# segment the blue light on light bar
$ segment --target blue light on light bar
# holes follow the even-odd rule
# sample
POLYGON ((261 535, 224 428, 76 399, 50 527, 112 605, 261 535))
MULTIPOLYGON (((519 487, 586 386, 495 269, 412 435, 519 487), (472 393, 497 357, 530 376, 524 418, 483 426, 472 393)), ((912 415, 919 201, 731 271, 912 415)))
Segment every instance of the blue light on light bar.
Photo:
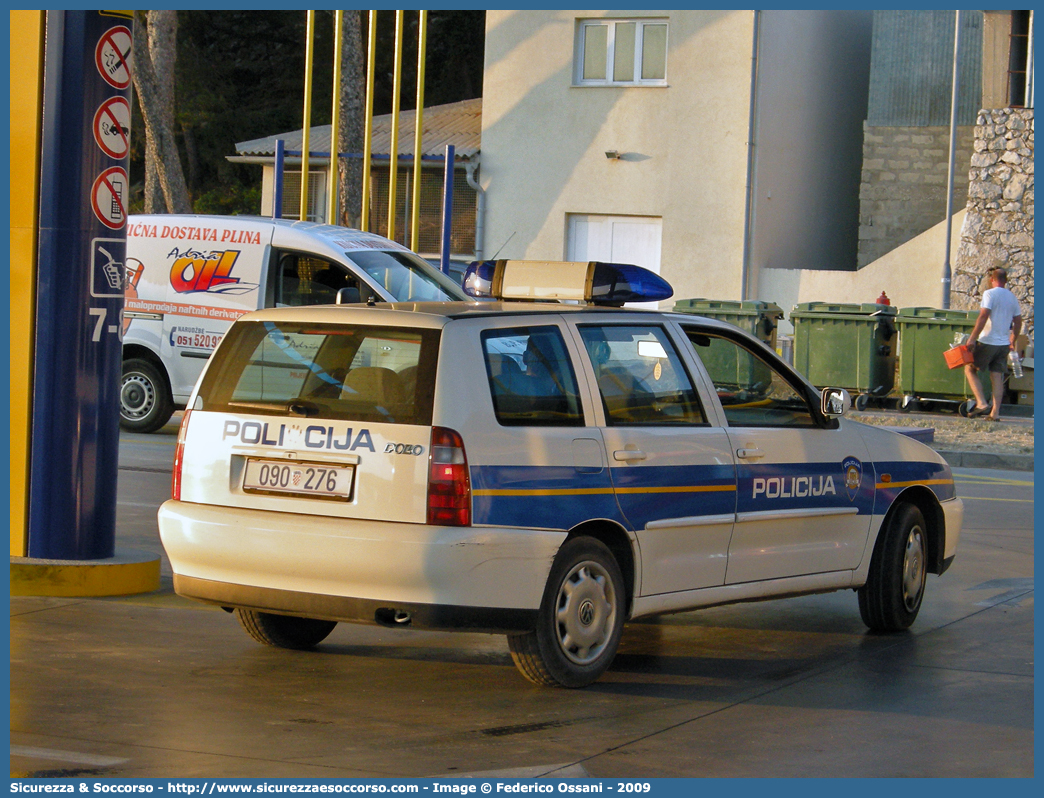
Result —
POLYGON ((593 272, 589 300, 594 304, 605 304, 618 305, 627 302, 651 302, 664 300, 673 296, 673 289, 668 282, 654 272, 635 265, 598 262, 592 262, 593 272))
POLYGON ((670 298, 674 290, 665 280, 655 273, 636 265, 599 262, 563 262, 500 260, 475 262, 469 265, 462 282, 465 291, 473 297, 534 301, 574 300, 599 305, 620 306, 627 302, 655 302, 670 298))
POLYGON ((469 264, 462 281, 463 290, 470 296, 478 298, 492 298, 492 284, 496 266, 496 261, 476 261, 469 264))

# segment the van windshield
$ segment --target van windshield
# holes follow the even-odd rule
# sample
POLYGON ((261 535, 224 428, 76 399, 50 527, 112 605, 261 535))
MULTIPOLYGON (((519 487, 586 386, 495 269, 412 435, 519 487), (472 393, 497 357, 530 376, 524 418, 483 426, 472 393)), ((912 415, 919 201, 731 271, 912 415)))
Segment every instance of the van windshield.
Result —
POLYGON ((199 389, 202 410, 269 415, 299 415, 307 418, 338 419, 419 425, 431 424, 434 389, 434 373, 440 335, 437 330, 274 322, 238 322, 232 326, 216 353, 199 389))
POLYGON ((345 252, 346 256, 398 301, 454 301, 470 299, 453 280, 409 252, 366 250, 345 252))

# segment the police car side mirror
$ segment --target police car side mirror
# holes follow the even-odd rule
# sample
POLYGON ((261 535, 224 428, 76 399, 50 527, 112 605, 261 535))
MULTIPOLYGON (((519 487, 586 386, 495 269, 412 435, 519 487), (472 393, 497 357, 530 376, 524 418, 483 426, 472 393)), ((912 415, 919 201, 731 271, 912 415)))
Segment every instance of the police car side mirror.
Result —
POLYGON ((835 418, 844 415, 852 407, 852 399, 848 391, 842 388, 828 388, 823 389, 821 393, 821 412, 828 418, 835 418))

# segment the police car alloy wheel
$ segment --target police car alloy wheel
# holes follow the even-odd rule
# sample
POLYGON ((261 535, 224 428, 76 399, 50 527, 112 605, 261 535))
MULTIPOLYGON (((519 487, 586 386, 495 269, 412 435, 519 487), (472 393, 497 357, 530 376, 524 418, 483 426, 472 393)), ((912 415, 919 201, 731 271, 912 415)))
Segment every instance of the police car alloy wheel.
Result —
POLYGON ((917 616, 924 593, 927 569, 927 548, 926 525, 921 511, 912 504, 905 504, 898 506, 886 528, 878 538, 866 585, 858 590, 859 606, 862 619, 872 631, 885 632, 899 631, 908 628, 917 616))
POLYGON ((173 401, 166 381, 157 367, 147 360, 139 358, 133 358, 123 362, 120 395, 121 426, 128 431, 147 433, 160 429, 168 422, 174 411, 173 401))
POLYGON ((619 567, 609 549, 597 539, 579 536, 566 543, 560 551, 551 570, 539 613, 537 630, 528 634, 509 636, 509 647, 515 664, 525 677, 534 683, 547 686, 582 687, 594 682, 609 666, 616 652, 625 619, 625 584, 619 567))
POLYGON ((281 615, 239 608, 235 612, 242 626, 253 639, 265 645, 296 650, 305 650, 313 648, 328 636, 336 626, 336 622, 315 619, 281 615))

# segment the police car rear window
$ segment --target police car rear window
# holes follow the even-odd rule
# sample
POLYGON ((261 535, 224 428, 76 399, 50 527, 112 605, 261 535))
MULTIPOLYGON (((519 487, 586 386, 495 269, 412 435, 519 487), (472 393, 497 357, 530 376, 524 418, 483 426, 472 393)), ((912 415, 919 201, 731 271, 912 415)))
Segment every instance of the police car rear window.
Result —
POLYGON ((482 334, 482 344, 496 418, 503 426, 583 426, 584 419, 572 365, 559 330, 551 326, 489 330, 482 334))
POLYGON ((224 412, 421 425, 431 425, 439 331, 398 328, 269 322, 252 322, 233 325, 216 354, 199 390, 203 410, 224 412))

